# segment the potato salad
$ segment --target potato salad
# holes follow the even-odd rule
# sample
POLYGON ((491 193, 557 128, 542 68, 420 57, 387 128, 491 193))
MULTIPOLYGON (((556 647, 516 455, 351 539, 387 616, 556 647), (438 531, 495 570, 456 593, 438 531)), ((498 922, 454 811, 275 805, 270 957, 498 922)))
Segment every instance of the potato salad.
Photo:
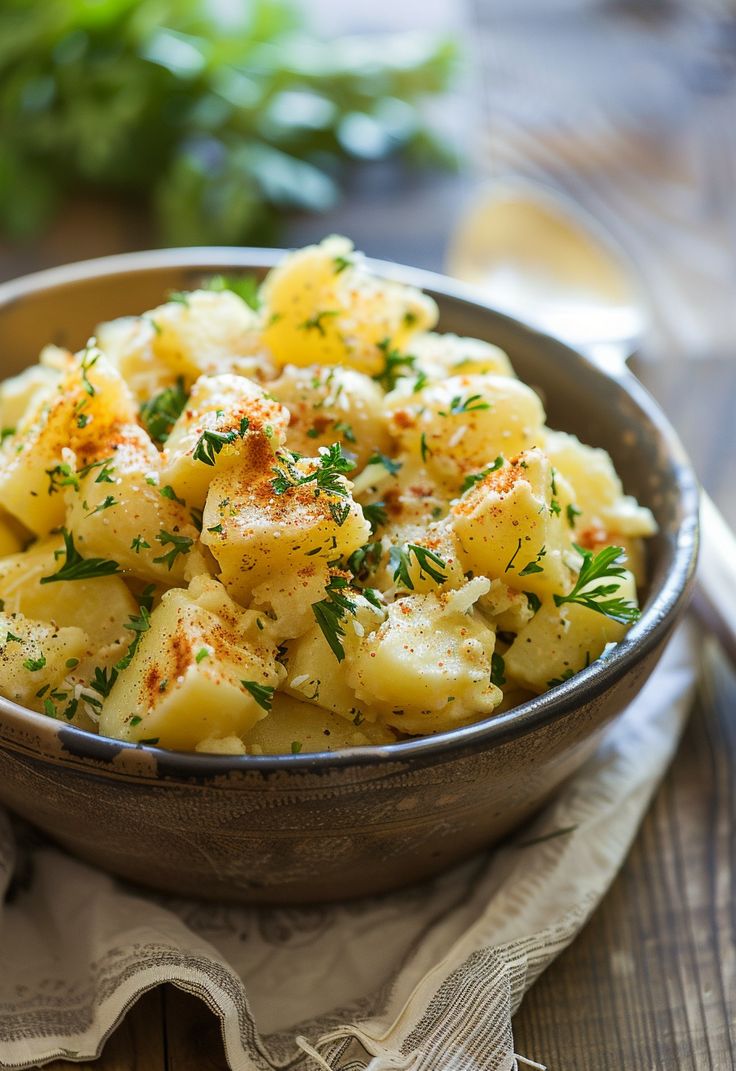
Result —
POLYGON ((540 396, 516 377, 506 354, 487 341, 434 332, 439 314, 433 299, 413 288, 375 276, 347 239, 334 237, 285 256, 260 285, 251 276, 208 278, 197 291, 170 294, 157 309, 99 325, 81 353, 47 346, 34 366, 0 385, 0 695, 40 714, 119 740, 188 751, 231 754, 295 754, 398 741, 487 719, 561 683, 611 650, 638 616, 637 584, 643 582, 643 538, 656 530, 651 512, 626 495, 607 453, 547 426, 540 396))

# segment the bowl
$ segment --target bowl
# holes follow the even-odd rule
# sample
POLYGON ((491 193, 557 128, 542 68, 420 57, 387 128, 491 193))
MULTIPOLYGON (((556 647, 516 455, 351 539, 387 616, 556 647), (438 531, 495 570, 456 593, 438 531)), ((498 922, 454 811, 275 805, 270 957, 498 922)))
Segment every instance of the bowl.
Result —
MULTIPOLYGON (((122 878, 176 894, 248 902, 316 902, 383 892, 425 878, 487 847, 532 815, 593 751, 604 729, 642 688, 688 600, 697 553, 697 485, 683 450, 656 404, 628 372, 616 378, 601 372, 580 354, 500 313, 451 281, 429 273, 376 262, 376 270, 427 290, 440 305, 440 329, 490 340, 507 350, 520 377, 542 393, 551 423, 609 451, 628 491, 653 510, 660 531, 649 543, 649 579, 641 617, 611 655, 548 692, 496 717, 431 737, 329 753, 277 756, 224 756, 180 753, 106 739, 0 700, 0 800, 74 854, 122 878)), ((168 290, 192 289, 207 273, 249 270, 264 274, 280 257, 280 251, 216 248, 132 253, 54 269, 0 286, 0 331, 3 377, 33 362, 45 342, 80 348, 97 322, 154 307, 168 290)))

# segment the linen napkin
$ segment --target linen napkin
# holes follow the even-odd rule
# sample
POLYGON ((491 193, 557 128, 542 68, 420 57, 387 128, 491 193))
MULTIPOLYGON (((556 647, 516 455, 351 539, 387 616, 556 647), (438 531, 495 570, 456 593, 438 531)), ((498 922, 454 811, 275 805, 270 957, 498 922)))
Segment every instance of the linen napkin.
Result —
POLYGON ((64 853, 0 811, 0 893, 7 892, 0 914, 0 1068, 27 1068, 55 1058, 91 1059, 139 995, 158 984, 171 983, 201 997, 220 1018, 228 1063, 234 1071, 498 1071, 544 1066, 542 1052, 522 1057, 513 1051, 512 1017, 528 988, 557 954, 573 940, 615 876, 679 738, 690 703, 695 675, 692 639, 681 630, 641 695, 608 731, 596 753, 535 820, 506 843, 436 879, 395 894, 337 905, 268 909, 179 900, 149 893, 115 880, 64 853))

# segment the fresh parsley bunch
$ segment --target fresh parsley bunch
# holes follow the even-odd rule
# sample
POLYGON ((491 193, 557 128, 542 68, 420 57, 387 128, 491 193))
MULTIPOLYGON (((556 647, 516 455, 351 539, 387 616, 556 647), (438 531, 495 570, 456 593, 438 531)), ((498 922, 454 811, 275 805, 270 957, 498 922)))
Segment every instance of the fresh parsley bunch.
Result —
POLYGON ((450 40, 411 35, 320 41, 309 33, 299 7, 287 0, 245 0, 229 3, 204 0, 3 0, 0 9, 0 230, 13 237, 33 234, 46 222, 68 192, 93 189, 132 196, 151 205, 164 242, 188 244, 270 240, 278 214, 285 209, 325 210, 334 203, 349 159, 376 159, 401 149, 417 160, 443 160, 448 154, 421 119, 418 104, 424 96, 443 90, 454 66, 455 48, 450 40))

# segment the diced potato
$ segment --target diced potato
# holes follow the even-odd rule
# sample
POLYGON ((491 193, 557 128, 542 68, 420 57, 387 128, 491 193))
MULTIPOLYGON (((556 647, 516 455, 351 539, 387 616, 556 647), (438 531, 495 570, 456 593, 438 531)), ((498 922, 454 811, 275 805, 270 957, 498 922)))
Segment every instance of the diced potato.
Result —
POLYGON ((52 395, 44 400, 18 427, 15 435, 7 438, 0 454, 0 501, 5 509, 36 534, 44 535, 64 522, 64 498, 52 476, 62 462, 62 451, 68 447, 76 454, 81 468, 96 453, 101 456, 115 437, 120 424, 135 422, 136 407, 127 385, 102 353, 93 348, 82 352, 77 359, 74 369, 60 379, 52 395))
POLYGON ((278 379, 268 385, 269 392, 287 407, 290 415, 286 444, 290 449, 302 454, 314 454, 320 446, 327 446, 339 441, 346 450, 355 455, 358 472, 376 451, 389 452, 391 444, 384 407, 384 393, 377 383, 362 373, 347 368, 311 366, 302 368, 287 364, 278 379))
POLYGON ((280 403, 269 397, 261 387, 246 378, 229 374, 213 376, 202 376, 194 384, 186 407, 174 425, 166 442, 161 477, 162 484, 170 484, 190 506, 203 507, 209 486, 214 476, 239 463, 247 463, 257 472, 270 469, 276 449, 283 444, 290 415, 280 403))
POLYGON ((53 394, 60 379, 59 371, 39 365, 33 365, 15 376, 7 379, 0 383, 0 430, 5 436, 12 429, 16 429, 23 421, 29 410, 36 411, 40 403, 53 394))
POLYGON ((373 275, 353 251, 352 244, 346 239, 334 237, 291 254, 270 272, 262 291, 265 319, 263 338, 277 365, 345 365, 374 376, 385 367, 387 345, 402 349, 417 331, 429 329, 436 323, 438 312, 434 301, 416 289, 373 275))
MULTIPOLYGON (((602 654, 606 644, 620 641, 627 631, 628 626, 581 605, 568 603, 558 608, 551 599, 546 601, 527 625, 520 631, 504 656, 506 677, 534 692, 541 692, 584 668, 602 654)), ((609 581, 619 587, 610 597, 622 597, 636 604, 636 589, 632 574, 626 573, 620 581, 609 581)))
POLYGON ((146 314, 153 326, 155 336, 152 343, 155 356, 169 366, 175 375, 182 375, 189 383, 203 374, 214 375, 223 372, 241 372, 252 374, 257 366, 262 348, 260 318, 240 297, 228 290, 217 292, 204 290, 182 294, 180 300, 170 301, 146 314), (241 358, 252 358, 244 366, 241 362, 241 358))
POLYGON ((581 535, 587 530, 597 531, 594 542, 616 543, 616 534, 631 537, 652 535, 656 530, 656 524, 650 510, 639 505, 634 498, 625 494, 610 457, 605 450, 584 445, 574 436, 567 433, 547 430, 543 447, 553 464, 571 485, 577 509, 581 511, 575 522, 576 534, 581 535))
POLYGON ((159 482, 160 456, 144 431, 135 425, 118 428, 117 438, 107 466, 93 468, 78 479, 78 487, 68 487, 66 491, 67 512, 66 525, 74 536, 77 551, 84 557, 96 557, 116 561, 123 570, 148 581, 176 584, 184 581, 190 552, 194 549, 199 533, 192 523, 188 509, 176 499, 175 491, 159 482))
POLYGON ((502 693, 491 681, 491 659, 495 644, 495 633, 470 611, 474 603, 490 586, 487 580, 477 577, 459 590, 445 593, 407 596, 389 606, 386 621, 362 640, 356 653, 346 660, 348 683, 354 688, 357 698, 378 711, 384 722, 400 731, 412 734, 438 732, 472 722, 490 714, 502 699, 502 693))
POLYGON ((483 595, 478 601, 478 608, 491 619, 498 631, 518 632, 522 628, 530 621, 534 614, 535 608, 527 595, 508 586, 498 579, 494 579, 487 594, 483 595))
POLYGON ((489 373, 493 375, 514 376, 514 372, 507 354, 497 346, 482 340, 458 336, 450 333, 442 334, 432 332, 415 336, 411 341, 411 353, 415 360, 415 368, 422 371, 430 380, 443 380, 451 376, 484 374, 489 373))
POLYGON ((300 636, 314 624, 312 605, 324 598, 324 592, 330 576, 327 562, 322 559, 309 559, 297 572, 276 572, 253 589, 250 609, 263 611, 269 619, 272 632, 280 641, 300 636))
POLYGON ((419 391, 413 391, 402 383, 386 397, 386 404, 391 412, 390 427, 403 452, 417 459, 421 458, 429 470, 459 491, 465 476, 481 471, 499 455, 510 457, 539 443, 542 437, 545 416, 539 397, 529 387, 509 376, 462 375, 429 384, 419 391))
POLYGON ((359 727, 329 711, 280 693, 274 697, 273 711, 261 721, 244 737, 247 751, 252 754, 286 754, 330 751, 357 746, 394 743, 397 735, 387 727, 377 723, 361 722, 359 727))
POLYGON ((506 585, 521 591, 531 591, 541 596, 551 592, 565 593, 569 588, 572 574, 566 559, 569 551, 569 532, 559 513, 553 509, 552 466, 539 449, 526 452, 489 474, 468 491, 451 507, 452 525, 457 537, 460 557, 464 567, 476 574, 502 580, 506 585))
POLYGON ((309 564, 314 556, 328 561, 350 554, 368 540, 371 528, 348 492, 349 484, 343 480, 344 496, 321 491, 315 482, 291 483, 288 471, 298 480, 316 471, 320 465, 316 459, 305 459, 281 464, 290 486, 280 494, 275 492, 273 472, 256 480, 248 467, 238 467, 215 477, 210 487, 204 512, 202 540, 210 549, 220 565, 223 582, 232 596, 239 601, 246 602, 253 588, 268 578, 283 572, 292 573, 309 564))
POLYGON ((268 633, 257 629, 254 613, 238 608, 214 578, 198 578, 188 590, 173 589, 165 593, 150 619, 150 628, 144 633, 129 667, 121 672, 103 706, 99 729, 102 734, 129 741, 157 741, 162 747, 191 750, 204 739, 243 735, 268 713, 273 693, 285 673, 276 659, 276 649, 268 633))
POLYGON ((380 566, 373 570, 368 578, 371 585, 382 591, 395 589, 400 593, 411 591, 417 594, 427 594, 438 591, 461 588, 466 581, 454 533, 451 528, 440 522, 429 526, 406 526, 401 529, 389 526, 383 541, 383 555, 380 566), (393 548, 393 559, 389 552, 393 548), (393 575, 400 569, 398 576, 393 575))
POLYGON ((62 627, 76 626, 95 639, 96 644, 103 646, 114 643, 125 635, 124 625, 138 608, 124 581, 118 576, 99 577, 85 580, 61 581, 41 585, 41 578, 57 572, 64 558, 63 541, 55 537, 35 544, 23 553, 15 554, 0 561, 0 596, 6 612, 20 613, 29 618, 46 621, 62 627))
MULTIPOLYGON (((287 660, 288 674, 284 690, 295 698, 329 710, 356 725, 375 719, 375 713, 370 711, 370 705, 359 701, 341 668, 319 625, 314 623, 311 628, 288 646, 287 660)), ((355 608, 355 614, 346 613, 340 626, 344 635, 340 637, 346 661, 356 654, 363 638, 376 629, 385 618, 385 611, 373 605, 361 595, 350 591, 349 596, 355 608)))
POLYGON ((140 405, 176 382, 176 377, 170 366, 154 354, 155 329, 150 317, 126 316, 98 325, 96 332, 97 343, 126 381, 140 405))
POLYGON ((57 701, 51 694, 61 685, 69 671, 69 667, 84 658, 89 642, 86 633, 80 627, 58 628, 52 624, 28 618, 21 614, 4 611, 0 613, 0 694, 32 710, 54 713, 57 701))

